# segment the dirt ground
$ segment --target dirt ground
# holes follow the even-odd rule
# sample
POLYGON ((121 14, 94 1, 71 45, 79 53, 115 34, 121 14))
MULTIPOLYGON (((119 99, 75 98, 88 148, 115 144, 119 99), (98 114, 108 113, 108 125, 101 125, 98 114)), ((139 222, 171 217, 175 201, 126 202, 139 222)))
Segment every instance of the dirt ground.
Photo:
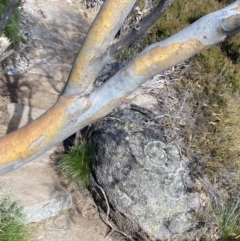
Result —
POLYGON ((68 189, 72 196, 73 200, 73 207, 69 210, 65 211, 59 215, 41 222, 32 224, 29 226, 32 233, 31 239, 28 241, 34 241, 38 240, 43 241, 50 241, 54 240, 63 241, 76 241, 80 240, 89 241, 123 241, 127 240, 121 235, 115 232, 111 234, 111 229, 107 224, 106 226, 107 219, 106 215, 96 206, 90 193, 84 186, 79 187, 65 181, 62 181, 62 184, 68 189))
POLYGON ((63 187, 67 189, 72 196, 73 204, 72 208, 61 213, 60 215, 50 218, 39 223, 34 223, 29 225, 32 235, 29 241, 33 241, 37 240, 44 241, 50 241, 54 240, 63 241, 76 241, 80 240, 89 241, 126 241, 131 240, 119 232, 117 227, 111 221, 110 225, 107 215, 95 203, 92 195, 87 187, 83 185, 77 185, 64 178, 59 170, 57 165, 59 154, 63 152, 64 148, 62 144, 60 144, 55 152, 50 157, 50 167, 55 170, 63 187))

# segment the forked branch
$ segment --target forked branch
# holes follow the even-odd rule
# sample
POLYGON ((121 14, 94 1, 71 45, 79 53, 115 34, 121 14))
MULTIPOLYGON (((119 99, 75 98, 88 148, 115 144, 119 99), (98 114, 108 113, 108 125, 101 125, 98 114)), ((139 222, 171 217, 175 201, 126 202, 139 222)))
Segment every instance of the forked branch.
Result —
MULTIPOLYGON (((153 44, 147 48, 132 61, 97 89, 88 94, 81 94, 84 89, 80 86, 71 84, 71 80, 67 84, 68 94, 76 94, 76 96, 61 96, 55 105, 39 118, 22 128, 0 139, 0 176, 17 168, 34 159, 74 133, 108 114, 139 86, 150 78, 168 68, 191 57, 204 50, 223 41, 230 36, 240 31, 240 0, 238 0, 230 5, 220 10, 205 16, 183 30, 167 39, 161 42, 153 44)), ((81 74, 82 67, 77 60, 74 68, 79 69, 81 74)), ((91 46, 94 39, 86 37, 86 42, 90 41, 87 45, 91 46)), ((106 50, 99 46, 98 50, 102 53, 106 50)), ((87 54, 80 57, 89 60, 87 54)), ((111 3, 119 2, 110 0, 111 3)), ((102 37, 105 38, 106 30, 102 37)), ((89 78, 85 84, 89 84, 89 78)), ((84 59, 79 62, 84 63, 84 59)))
POLYGON ((106 0, 102 6, 89 31, 86 37, 74 64, 70 74, 69 78, 65 87, 63 95, 67 97, 72 97, 76 96, 85 95, 91 92, 93 83, 104 67, 111 59, 109 55, 109 50, 117 33, 117 32, 122 25, 132 8, 136 1, 137 0, 119 0, 115 1, 111 0, 106 0))

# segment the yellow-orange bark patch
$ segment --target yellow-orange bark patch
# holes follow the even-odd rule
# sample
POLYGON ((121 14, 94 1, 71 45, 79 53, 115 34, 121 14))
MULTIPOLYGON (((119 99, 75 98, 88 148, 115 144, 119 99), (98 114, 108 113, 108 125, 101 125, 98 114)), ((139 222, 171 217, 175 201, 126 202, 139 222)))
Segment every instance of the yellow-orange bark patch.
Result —
POLYGON ((157 46, 146 52, 142 55, 135 59, 133 63, 134 67, 134 74, 138 76, 143 76, 150 71, 159 70, 159 72, 163 70, 172 66, 180 61, 187 59, 193 55, 197 53, 206 48, 198 39, 191 39, 191 40, 184 42, 178 42, 174 43, 164 46, 157 46))
POLYGON ((42 144, 49 143, 54 136, 59 132, 64 123, 68 117, 68 115, 64 114, 64 111, 75 98, 67 98, 61 97, 57 104, 40 117, 31 123, 12 133, 4 137, 0 138, 0 165, 11 163, 11 162, 24 160, 40 150, 42 144), (43 140, 34 146, 31 145, 42 137, 42 136, 46 136, 43 140))

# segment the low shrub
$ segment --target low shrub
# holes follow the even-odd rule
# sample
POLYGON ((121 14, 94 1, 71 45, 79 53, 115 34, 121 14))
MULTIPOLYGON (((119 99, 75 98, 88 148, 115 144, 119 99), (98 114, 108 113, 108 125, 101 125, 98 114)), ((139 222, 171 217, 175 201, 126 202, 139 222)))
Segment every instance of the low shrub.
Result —
MULTIPOLYGON (((16 6, 13 11, 11 16, 7 24, 4 29, 3 33, 12 43, 14 47, 17 45, 21 42, 25 42, 25 41, 22 34, 21 35, 20 27, 21 15, 18 6, 16 6)), ((4 14, 9 2, 9 0, 1 0, 0 5, 0 17, 4 14)), ((1 21, 1 18, 0 19, 1 21)))
POLYGON ((0 198, 0 240, 3 241, 25 241, 27 240, 29 236, 29 232, 25 224, 24 223, 24 219, 25 217, 22 206, 16 201, 13 201, 7 196, 0 198))

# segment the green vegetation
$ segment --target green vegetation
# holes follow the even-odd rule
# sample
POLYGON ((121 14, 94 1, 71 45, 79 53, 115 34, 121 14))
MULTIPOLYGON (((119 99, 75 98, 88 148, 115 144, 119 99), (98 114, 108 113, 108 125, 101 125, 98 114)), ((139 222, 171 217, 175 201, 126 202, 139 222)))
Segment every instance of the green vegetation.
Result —
MULTIPOLYGON (((13 11, 12 15, 9 20, 5 28, 4 29, 4 35, 11 40, 11 41, 14 47, 15 46, 21 42, 25 42, 25 41, 20 31, 20 11, 17 6, 16 6, 13 11)), ((0 5, 0 17, 4 14, 9 2, 9 0, 1 0, 0 5)))
POLYGON ((71 148, 68 152, 61 155, 59 163, 60 169, 63 175, 71 181, 77 184, 81 184, 81 183, 87 186, 91 185, 90 184, 90 166, 93 155, 93 149, 91 143, 87 141, 79 145, 77 145, 71 148))
MULTIPOLYGON (((201 17, 209 13, 217 10, 223 7, 223 5, 220 1, 212 0, 209 1, 205 0, 200 1, 192 0, 193 1, 185 0, 181 0, 183 1, 176 0, 173 4, 165 13, 151 28, 150 33, 146 40, 146 44, 150 44, 164 39, 176 33, 195 21, 201 17)), ((233 2, 232 0, 227 2, 233 2)))
POLYGON ((118 54, 117 59, 119 59, 119 61, 123 61, 121 62, 128 61, 130 59, 134 57, 138 54, 139 50, 136 46, 132 47, 126 49, 122 51, 118 54))
POLYGON ((240 240, 240 199, 236 199, 238 200, 230 200, 223 206, 218 208, 216 213, 218 218, 219 218, 219 224, 218 226, 221 237, 221 241, 223 241, 240 240))
POLYGON ((13 201, 8 197, 2 197, 0 201, 0 240, 3 241, 26 241, 29 236, 29 232, 26 227, 24 223, 24 216, 23 209, 19 203, 15 201, 13 201))

